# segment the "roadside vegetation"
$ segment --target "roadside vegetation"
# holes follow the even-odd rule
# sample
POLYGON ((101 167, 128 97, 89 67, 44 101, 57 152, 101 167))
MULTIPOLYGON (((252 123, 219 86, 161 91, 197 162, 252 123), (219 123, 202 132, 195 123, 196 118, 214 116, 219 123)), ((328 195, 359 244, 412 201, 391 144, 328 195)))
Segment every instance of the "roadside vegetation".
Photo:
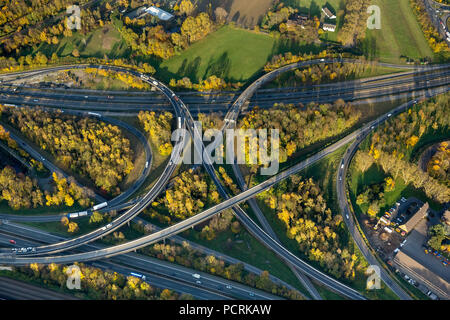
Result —
POLYGON ((172 134, 171 130, 173 118, 173 114, 169 112, 159 113, 152 111, 140 111, 138 115, 139 123, 140 125, 149 136, 151 141, 154 145, 158 147, 158 153, 162 156, 169 156, 172 151, 171 134, 172 134))
POLYGON ((84 299, 102 300, 106 299, 111 300, 128 300, 132 299, 141 300, 193 300, 192 295, 183 294, 181 295, 171 290, 156 288, 136 277, 123 275, 115 272, 104 271, 101 269, 77 263, 81 273, 81 289, 75 292, 66 288, 67 274, 68 266, 53 264, 46 266, 37 264, 21 267, 14 267, 14 271, 0 271, 3 275, 13 278, 29 282, 56 289, 61 292, 73 294, 79 298, 84 299))
POLYGON ((448 142, 442 142, 439 146, 437 151, 432 157, 428 163, 427 167, 427 171, 429 175, 436 179, 441 183, 447 185, 447 187, 450 187, 450 147, 448 142))

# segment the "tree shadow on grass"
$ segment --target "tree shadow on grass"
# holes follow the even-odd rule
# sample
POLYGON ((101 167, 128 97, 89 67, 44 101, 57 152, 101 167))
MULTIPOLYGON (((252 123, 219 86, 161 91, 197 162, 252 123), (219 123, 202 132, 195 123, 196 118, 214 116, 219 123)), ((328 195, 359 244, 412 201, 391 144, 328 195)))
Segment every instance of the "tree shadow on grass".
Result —
POLYGON ((229 75, 231 67, 231 62, 228 56, 228 52, 224 52, 221 56, 217 58, 211 57, 210 61, 208 62, 208 66, 203 76, 203 79, 205 79, 209 76, 214 75, 218 77, 226 80, 229 81, 229 75))

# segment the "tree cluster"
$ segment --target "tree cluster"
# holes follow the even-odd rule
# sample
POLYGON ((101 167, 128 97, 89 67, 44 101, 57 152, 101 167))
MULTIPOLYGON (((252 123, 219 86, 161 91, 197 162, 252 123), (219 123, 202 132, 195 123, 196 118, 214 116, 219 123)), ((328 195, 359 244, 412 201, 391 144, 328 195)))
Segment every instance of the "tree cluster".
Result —
POLYGON ((371 139, 372 149, 377 150, 381 150, 396 155, 400 158, 408 158, 412 153, 420 144, 420 139, 427 136, 443 134, 449 131, 450 121, 448 114, 448 106, 450 102, 450 94, 442 94, 431 100, 416 105, 407 112, 390 119, 373 134, 371 139))
POLYGON ((54 189, 53 194, 46 190, 43 192, 35 179, 32 179, 22 173, 16 173, 13 168, 6 166, 0 172, 0 201, 5 200, 11 208, 15 210, 24 209, 35 208, 43 206, 57 206, 64 205, 70 208, 77 201, 83 207, 88 207, 92 202, 89 198, 89 192, 85 189, 77 185, 73 180, 69 183, 63 178, 54 173, 53 174, 54 189))
POLYGON ((240 129, 278 129, 280 138, 279 155, 280 153, 280 162, 284 162, 297 151, 312 144, 337 135, 354 126, 361 117, 361 112, 348 103, 338 99, 333 105, 325 104, 321 105, 311 104, 306 107, 302 105, 296 107, 292 105, 276 104, 271 109, 263 109, 255 108, 242 119, 240 129))
POLYGON ((4 200, 7 201, 9 206, 15 210, 26 208, 36 208, 43 205, 43 193, 39 187, 36 180, 33 180, 21 173, 17 174, 13 168, 9 167, 4 167, 0 172, 0 188, 1 192, 0 197, 0 201, 4 200))
POLYGON ((285 181, 261 195, 264 200, 273 211, 286 228, 287 237, 296 241, 299 249, 309 260, 318 262, 322 268, 337 278, 354 279, 355 274, 355 270, 358 264, 357 256, 353 253, 346 243, 341 239, 340 232, 343 223, 341 214, 333 214, 331 210, 327 206, 326 201, 316 183, 311 179, 303 179, 298 176, 292 176, 289 180, 285 181))
POLYGON ((297 55, 291 52, 287 52, 283 54, 274 55, 269 62, 265 65, 264 70, 265 72, 269 72, 284 66, 287 65, 303 61, 315 59, 324 58, 329 55, 326 50, 325 50, 316 55, 304 53, 297 55))
MULTIPOLYGON (((16 32, 0 40, 0 48, 9 53, 15 51, 44 43, 55 45, 59 43, 61 36, 68 37, 73 36, 73 31, 67 27, 65 19, 65 14, 61 14, 60 19, 48 25, 43 22, 32 25, 30 24, 27 29, 22 30, 18 28, 20 32, 16 32)), ((108 13, 104 8, 99 7, 94 10, 87 8, 81 8, 81 28, 78 32, 86 34, 95 28, 104 25, 103 19, 107 19, 108 13)), ((66 0, 56 0, 55 3, 58 2, 62 3, 58 7, 66 9, 68 5, 74 4, 70 1, 66 0)), ((24 3, 29 1, 20 1, 24 3)), ((44 9, 47 5, 43 5, 44 9)), ((38 12, 42 12, 41 8, 38 12)))
MULTIPOLYGON (((80 269, 81 275, 81 288, 79 292, 83 294, 88 298, 96 300, 129 300, 133 299, 146 300, 175 300, 181 297, 178 294, 167 289, 162 290, 151 286, 137 277, 129 276, 110 271, 104 271, 100 269, 82 264, 77 264, 80 269)), ((67 271, 69 266, 53 264, 46 266, 36 264, 22 267, 15 267, 14 271, 22 274, 35 281, 39 281, 46 284, 62 288, 65 288, 68 277, 67 271)))
POLYGON ((214 75, 211 75, 206 78, 198 83, 192 83, 189 77, 184 77, 181 79, 177 80, 173 78, 170 80, 169 85, 174 88, 182 89, 186 89, 190 90, 193 89, 197 91, 209 91, 218 90, 216 91, 227 89, 238 89, 243 85, 239 82, 235 83, 227 83, 225 80, 214 75))
POLYGON ((450 147, 448 142, 442 142, 439 146, 437 151, 430 160, 427 166, 427 171, 429 174, 440 182, 450 187, 450 147))
POLYGON ((288 7, 282 7, 276 11, 268 11, 266 15, 262 20, 261 25, 262 29, 271 30, 283 23, 287 22, 287 21, 291 15, 295 13, 298 10, 296 10, 291 7, 287 6, 288 7))
POLYGON ((37 108, 32 109, 26 108, 9 108, 2 111, 12 125, 22 132, 25 136, 45 150, 51 153, 61 165, 62 167, 89 178, 94 182, 96 186, 108 192, 119 193, 118 184, 133 168, 133 151, 128 140, 117 126, 100 122, 91 118, 78 118, 74 116, 60 114, 56 116, 37 108))
POLYGON ((450 228, 446 225, 444 223, 440 223, 433 226, 429 228, 428 233, 429 239, 427 242, 428 245, 435 250, 442 252, 448 257, 449 257, 450 251, 450 245, 444 243, 445 240, 450 239, 450 228))
POLYGON ((169 244, 155 244, 141 250, 146 254, 171 262, 175 262, 186 267, 216 275, 231 280, 233 280, 258 289, 291 299, 301 299, 301 297, 297 292, 280 285, 275 284, 269 277, 269 273, 265 270, 259 275, 246 271, 242 264, 229 264, 211 255, 206 256, 202 253, 192 248, 188 243, 184 242, 183 245, 169 244))
POLYGON ((450 50, 445 40, 441 36, 439 32, 433 24, 426 10, 425 5, 423 0, 410 0, 410 4, 417 18, 422 29, 424 35, 427 41, 433 52, 438 53, 450 53, 450 50))
POLYGON ((170 155, 173 147, 171 141, 171 127, 173 118, 173 114, 169 112, 160 113, 158 114, 153 111, 140 111, 138 115, 139 120, 141 125, 148 134, 151 140, 158 148, 159 153, 164 156, 170 155))
POLYGON ((162 200, 164 204, 174 218, 182 220, 194 215, 202 210, 210 197, 210 195, 216 188, 212 185, 208 185, 204 176, 204 174, 195 174, 191 168, 190 170, 182 172, 180 175, 175 178, 173 187, 165 191, 165 196, 162 200))
POLYGON ((372 150, 370 153, 385 172, 390 174, 397 179, 398 178, 402 178, 406 185, 411 184, 418 189, 422 189, 429 198, 441 203, 445 203, 450 201, 450 188, 449 188, 442 184, 437 180, 433 178, 427 173, 418 168, 418 166, 403 159, 400 159, 395 155, 390 154, 384 151, 377 151, 372 150))
POLYGON ((358 40, 364 39, 367 26, 367 20, 369 16, 367 12, 367 9, 371 3, 369 0, 346 0, 344 22, 338 34, 338 41, 340 42, 345 46, 352 46, 356 44, 358 40))

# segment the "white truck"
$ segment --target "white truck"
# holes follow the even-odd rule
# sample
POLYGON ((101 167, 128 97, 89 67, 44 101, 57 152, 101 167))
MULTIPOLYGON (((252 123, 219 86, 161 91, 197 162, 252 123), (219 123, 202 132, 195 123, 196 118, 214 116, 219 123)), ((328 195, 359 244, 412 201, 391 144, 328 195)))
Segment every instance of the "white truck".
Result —
POLYGON ((92 112, 88 112, 88 114, 93 116, 100 117, 101 117, 101 114, 92 112))
POLYGON ((77 212, 73 213, 71 213, 69 214, 69 218, 73 218, 71 219, 79 217, 79 213, 77 212))
POLYGON ((93 208, 94 211, 98 210, 107 206, 107 202, 104 202, 97 205, 94 205, 93 208))

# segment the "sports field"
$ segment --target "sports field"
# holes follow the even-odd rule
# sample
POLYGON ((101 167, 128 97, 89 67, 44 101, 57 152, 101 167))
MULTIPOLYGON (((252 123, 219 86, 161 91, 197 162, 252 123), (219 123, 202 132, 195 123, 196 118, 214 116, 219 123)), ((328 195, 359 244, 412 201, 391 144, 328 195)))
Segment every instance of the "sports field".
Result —
POLYGON ((373 4, 379 6, 381 10, 381 30, 367 30, 367 35, 364 45, 366 54, 371 58, 378 58, 383 61, 395 63, 401 61, 402 56, 417 59, 425 57, 433 57, 433 52, 429 47, 409 3, 409 0, 373 0, 373 4))

